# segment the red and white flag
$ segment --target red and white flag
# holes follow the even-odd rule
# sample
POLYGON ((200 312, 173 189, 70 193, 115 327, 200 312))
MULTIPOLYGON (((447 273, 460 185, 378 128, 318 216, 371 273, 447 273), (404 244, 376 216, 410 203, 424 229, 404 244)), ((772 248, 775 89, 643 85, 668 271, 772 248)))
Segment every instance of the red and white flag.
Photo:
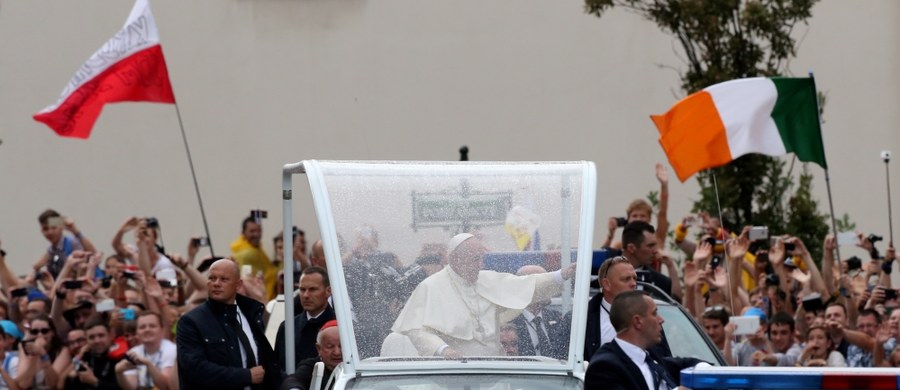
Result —
POLYGON ((61 136, 81 138, 88 138, 96 120, 106 103, 129 101, 142 101, 175 104, 175 100, 159 40, 159 34, 147 0, 137 0, 123 28, 84 63, 64 89, 58 101, 33 116, 35 120, 44 123, 61 136))

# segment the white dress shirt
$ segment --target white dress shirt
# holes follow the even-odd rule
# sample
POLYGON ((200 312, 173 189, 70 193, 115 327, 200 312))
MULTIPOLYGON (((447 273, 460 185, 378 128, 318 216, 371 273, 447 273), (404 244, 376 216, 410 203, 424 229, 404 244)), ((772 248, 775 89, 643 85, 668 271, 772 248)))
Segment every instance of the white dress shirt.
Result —
MULTIPOLYGON (((258 360, 258 347, 249 324, 249 322, 242 312, 238 306, 237 311, 237 315, 241 325, 241 329, 247 337, 251 346, 253 356, 256 356, 257 364, 259 364, 258 360)), ((242 364, 245 368, 247 365, 247 355, 242 343, 237 343, 239 344, 242 360, 242 364)), ((248 390, 251 388, 247 385, 244 390, 248 390)))
POLYGON ((612 324, 611 323, 609 313, 611 306, 604 298, 601 298, 600 323, 601 336, 600 341, 601 341, 600 346, 609 342, 615 339, 617 334, 612 324))

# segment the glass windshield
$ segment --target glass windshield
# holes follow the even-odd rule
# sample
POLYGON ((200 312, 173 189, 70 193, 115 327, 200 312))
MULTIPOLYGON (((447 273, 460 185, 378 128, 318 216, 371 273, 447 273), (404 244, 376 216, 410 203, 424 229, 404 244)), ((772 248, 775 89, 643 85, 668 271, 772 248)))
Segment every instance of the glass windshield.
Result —
POLYGON ((703 330, 696 327, 685 315, 680 309, 674 306, 657 301, 659 313, 665 320, 663 327, 666 334, 670 349, 674 357, 693 357, 707 362, 714 365, 719 365, 718 359, 704 339, 701 333, 703 330))
POLYGON ((583 389, 582 382, 576 378, 565 376, 507 375, 426 375, 398 376, 364 377, 352 380, 346 389, 425 390, 518 390, 556 390, 583 389))
MULTIPOLYGON (((515 164, 359 163, 319 162, 335 226, 346 291, 333 291, 349 297, 357 355, 362 359, 377 357, 418 356, 443 356, 447 357, 536 355, 568 360, 570 332, 568 326, 573 294, 568 266, 576 259, 585 163, 515 164), (562 301, 557 310, 544 309, 552 299, 562 301)), ((337 259, 328 259, 330 267, 337 259)))

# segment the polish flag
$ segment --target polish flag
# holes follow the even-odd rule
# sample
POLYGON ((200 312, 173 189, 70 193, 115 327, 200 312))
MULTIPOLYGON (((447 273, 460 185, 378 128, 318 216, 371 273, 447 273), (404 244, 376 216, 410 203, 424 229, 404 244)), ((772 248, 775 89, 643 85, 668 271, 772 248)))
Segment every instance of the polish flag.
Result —
POLYGON ((142 101, 174 104, 175 100, 159 40, 159 34, 147 0, 137 0, 123 28, 84 63, 64 89, 58 101, 33 116, 36 121, 43 122, 61 136, 87 139, 96 120, 106 103, 129 101, 142 101))

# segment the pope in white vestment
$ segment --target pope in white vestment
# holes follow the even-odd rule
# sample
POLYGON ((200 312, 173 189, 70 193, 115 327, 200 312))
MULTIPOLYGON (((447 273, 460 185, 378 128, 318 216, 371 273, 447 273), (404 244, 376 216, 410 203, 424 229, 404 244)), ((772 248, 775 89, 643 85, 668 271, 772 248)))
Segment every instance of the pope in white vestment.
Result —
POLYGON ((498 337, 500 325, 514 319, 532 302, 547 300, 559 294, 564 280, 574 275, 574 265, 562 271, 522 276, 483 270, 483 258, 487 250, 481 242, 471 234, 463 233, 452 238, 449 245, 449 263, 445 268, 424 280, 413 292, 392 327, 392 331, 407 336, 421 356, 442 356, 449 357, 472 356, 501 356, 505 354, 498 337))

